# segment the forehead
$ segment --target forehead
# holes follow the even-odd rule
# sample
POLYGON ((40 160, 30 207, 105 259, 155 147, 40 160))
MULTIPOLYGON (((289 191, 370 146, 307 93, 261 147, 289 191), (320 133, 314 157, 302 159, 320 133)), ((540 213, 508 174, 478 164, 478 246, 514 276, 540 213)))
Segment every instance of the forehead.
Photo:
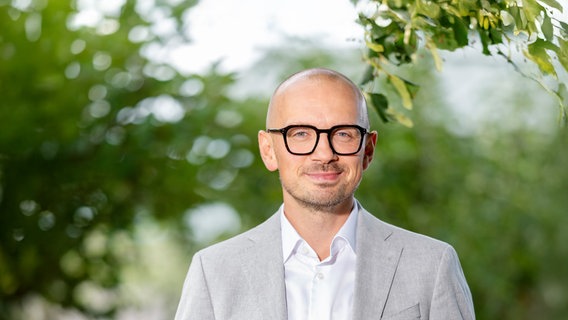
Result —
POLYGON ((319 77, 303 78, 295 81, 281 88, 274 97, 269 112, 268 122, 272 124, 282 125, 297 124, 310 124, 318 126, 330 126, 340 124, 358 124, 361 114, 359 97, 355 88, 342 79, 319 76, 319 77))

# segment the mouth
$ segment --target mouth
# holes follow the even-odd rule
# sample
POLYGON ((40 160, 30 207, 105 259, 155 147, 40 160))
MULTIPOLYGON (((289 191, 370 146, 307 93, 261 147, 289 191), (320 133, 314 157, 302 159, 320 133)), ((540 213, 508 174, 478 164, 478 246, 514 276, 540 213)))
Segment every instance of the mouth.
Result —
POLYGON ((321 182, 325 183, 334 182, 338 180, 342 172, 338 171, 325 171, 323 172, 309 172, 305 174, 311 179, 317 182, 321 182))
POLYGON ((321 185, 330 185, 335 184, 339 182, 340 178, 344 171, 342 167, 337 164, 330 164, 326 165, 315 165, 305 168, 304 175, 308 177, 313 183, 321 185))

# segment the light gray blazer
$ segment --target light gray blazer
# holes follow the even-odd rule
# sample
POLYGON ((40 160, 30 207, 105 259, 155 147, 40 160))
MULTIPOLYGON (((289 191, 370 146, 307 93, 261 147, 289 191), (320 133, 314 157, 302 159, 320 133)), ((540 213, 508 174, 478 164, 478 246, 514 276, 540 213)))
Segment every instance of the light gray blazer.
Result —
MULTIPOLYGON (((429 319, 436 320, 475 319, 472 298, 455 250, 446 243, 387 224, 361 209, 358 216, 356 249, 357 253, 356 280, 354 298, 353 320, 382 319, 429 319)), ((194 255, 184 285, 175 320, 262 320, 287 320, 286 299, 279 214, 275 214, 262 224, 240 235, 202 250, 194 255)))

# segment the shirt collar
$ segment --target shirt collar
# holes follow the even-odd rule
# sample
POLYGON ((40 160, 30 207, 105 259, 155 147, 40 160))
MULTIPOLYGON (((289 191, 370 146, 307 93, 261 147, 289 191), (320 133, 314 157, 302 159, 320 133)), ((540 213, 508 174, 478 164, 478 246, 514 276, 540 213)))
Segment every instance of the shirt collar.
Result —
POLYGON ((290 256, 295 250, 299 245, 301 243, 302 239, 286 217, 284 213, 284 205, 282 204, 279 210, 280 217, 281 223, 281 229, 282 245, 284 262, 286 262, 290 256))
MULTIPOLYGON (((286 262, 290 256, 297 248, 303 240, 291 224, 284 214, 284 204, 282 204, 278 211, 280 215, 281 223, 281 227, 282 245, 284 262, 286 262)), ((332 245, 338 237, 344 238, 355 253, 356 251, 356 229, 358 217, 358 213, 360 209, 360 203, 355 199, 353 208, 347 220, 334 237, 332 245)))
POLYGON ((358 214, 360 206, 357 200, 355 200, 353 208, 348 218, 344 224, 340 229, 334 238, 341 237, 346 240, 351 247, 354 252, 356 252, 356 229, 358 217, 358 214))

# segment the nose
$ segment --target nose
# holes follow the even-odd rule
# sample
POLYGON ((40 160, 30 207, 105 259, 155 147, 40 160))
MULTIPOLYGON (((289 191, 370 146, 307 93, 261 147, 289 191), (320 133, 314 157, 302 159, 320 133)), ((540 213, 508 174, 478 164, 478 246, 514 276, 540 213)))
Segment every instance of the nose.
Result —
POLYGON ((339 155, 335 154, 335 153, 331 147, 329 139, 329 133, 322 132, 320 135, 319 140, 313 153, 310 155, 313 160, 320 161, 324 163, 328 163, 337 159, 339 155))

